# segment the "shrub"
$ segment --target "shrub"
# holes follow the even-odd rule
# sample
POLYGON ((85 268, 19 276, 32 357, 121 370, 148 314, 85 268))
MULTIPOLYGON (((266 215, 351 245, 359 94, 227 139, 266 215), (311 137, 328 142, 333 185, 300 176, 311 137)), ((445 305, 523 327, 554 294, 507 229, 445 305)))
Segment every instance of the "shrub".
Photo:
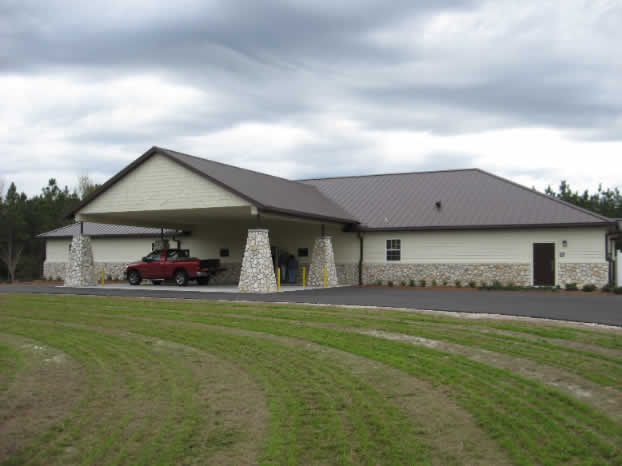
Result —
POLYGON ((57 276, 56 279, 56 281, 62 281, 63 280, 61 276, 57 276))
POLYGON ((474 281, 470 281, 469 280, 468 285, 471 288, 475 288, 477 287, 477 283, 474 281))
POLYGON ((571 282, 573 283, 568 283, 565 285, 565 289, 569 291, 577 291, 578 289, 577 283, 571 282))
POLYGON ((494 280, 491 286, 492 289, 499 290, 504 288, 502 283, 498 280, 494 280))
POLYGON ((390 279, 387 283, 389 287, 393 287, 394 285, 393 281, 391 280, 390 279))
POLYGON ((491 288, 485 283, 487 282, 482 281, 478 287, 479 290, 487 290, 491 288))
POLYGON ((622 287, 617 287, 613 290, 615 294, 620 294, 618 295, 622 294, 622 287))
POLYGON ((425 279, 421 279, 423 280, 419 280, 419 286, 422 287, 426 287, 427 284, 425 279))
POLYGON ((445 288, 448 284, 448 281, 446 280, 445 279, 442 283, 444 287, 445 285, 445 288))
POLYGON ((415 280, 412 280, 412 278, 409 282, 409 286, 411 287, 415 287, 416 286, 415 284, 415 280))
POLYGON ((407 286, 407 282, 405 281, 401 281, 400 286, 405 287, 407 286))
POLYGON ((455 280, 454 285, 455 283, 455 287, 460 288, 462 287, 462 284, 460 280, 455 280))
POLYGON ((582 289, 582 291, 587 292, 592 292, 596 290, 596 286, 593 284, 585 284, 582 289))
POLYGON ((505 287, 505 289, 510 290, 515 290, 519 288, 512 282, 508 282, 505 287))
POLYGON ((106 278, 106 280, 111 281, 113 280, 113 278, 111 274, 108 274, 106 278))
POLYGON ((606 292, 614 292, 615 288, 615 285, 612 283, 608 283, 602 287, 601 290, 601 291, 606 292))
POLYGON ((437 287, 437 282, 434 278, 434 280, 432 280, 431 286, 433 287, 437 287))
POLYGON ((382 280, 376 280, 376 285, 378 286, 382 286, 383 283, 382 280))

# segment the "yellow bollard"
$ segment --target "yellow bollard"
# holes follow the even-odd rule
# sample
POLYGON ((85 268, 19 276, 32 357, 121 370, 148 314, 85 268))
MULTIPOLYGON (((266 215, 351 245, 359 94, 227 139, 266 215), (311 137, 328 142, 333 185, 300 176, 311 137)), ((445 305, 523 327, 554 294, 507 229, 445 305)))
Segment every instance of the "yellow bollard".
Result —
POLYGON ((277 290, 280 290, 281 284, 281 274, 280 267, 278 267, 277 270, 277 290))
POLYGON ((323 284, 326 289, 327 285, 327 269, 325 266, 324 271, 324 280, 323 284))
POLYGON ((103 287, 104 283, 104 276, 105 272, 104 271, 104 267, 102 267, 101 272, 101 284, 103 287))
POLYGON ((302 269, 302 283, 303 289, 306 285, 306 267, 303 266, 302 269))

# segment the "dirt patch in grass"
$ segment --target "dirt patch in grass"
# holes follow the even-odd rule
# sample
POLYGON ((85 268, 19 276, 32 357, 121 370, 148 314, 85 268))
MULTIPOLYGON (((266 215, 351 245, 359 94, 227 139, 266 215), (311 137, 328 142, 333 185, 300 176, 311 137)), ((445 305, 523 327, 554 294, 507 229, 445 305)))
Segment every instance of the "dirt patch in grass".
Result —
POLYGON ((85 393, 84 372, 80 365, 64 353, 52 347, 27 339, 11 335, 1 334, 0 339, 17 349, 23 362, 23 369, 19 371, 0 399, 0 463, 19 450, 20 450, 36 436, 44 432, 60 418, 67 414, 74 408, 85 393))
POLYGON ((496 367, 509 370, 524 377, 537 380, 569 394, 597 408, 618 421, 622 420, 622 394, 614 388, 600 385, 569 372, 556 368, 534 362, 527 359, 515 357, 482 349, 414 336, 377 330, 368 330, 354 329, 359 333, 376 337, 405 342, 465 356, 470 359, 496 367))
POLYGON ((224 464, 247 465, 256 464, 266 431, 268 415, 265 396, 262 390, 246 371, 228 361, 192 347, 162 340, 153 340, 154 351, 177 354, 179 360, 185 360, 191 367, 199 386, 193 397, 193 403, 206 409, 201 413, 203 422, 201 428, 190 444, 185 447, 189 449, 200 449, 202 445, 209 445, 205 456, 196 458, 198 464, 203 464, 208 459, 211 464, 224 464))
POLYGON ((618 358, 622 364, 622 350, 604 347, 600 345, 576 341, 557 338, 544 337, 537 335, 531 335, 527 333, 521 332, 482 327, 474 327, 462 327, 467 330, 477 330, 478 332, 510 336, 537 342, 537 341, 544 342, 554 345, 563 346, 574 349, 602 354, 611 357, 618 358))

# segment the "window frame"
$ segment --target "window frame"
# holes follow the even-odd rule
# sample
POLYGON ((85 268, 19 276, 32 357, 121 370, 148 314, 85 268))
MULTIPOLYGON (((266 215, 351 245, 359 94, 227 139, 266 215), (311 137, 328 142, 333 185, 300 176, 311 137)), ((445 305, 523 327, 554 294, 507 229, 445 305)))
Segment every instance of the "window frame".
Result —
POLYGON ((385 260, 388 262, 401 262, 401 238, 391 238, 385 240, 385 260))

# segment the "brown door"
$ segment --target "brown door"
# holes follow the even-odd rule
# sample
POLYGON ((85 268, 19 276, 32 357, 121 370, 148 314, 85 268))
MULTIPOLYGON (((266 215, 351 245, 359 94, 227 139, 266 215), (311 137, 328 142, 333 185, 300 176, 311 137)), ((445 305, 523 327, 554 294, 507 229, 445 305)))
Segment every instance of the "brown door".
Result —
POLYGON ((548 243, 535 243, 533 246, 533 259, 534 285, 539 286, 553 286, 555 283, 555 248, 554 244, 548 243))

